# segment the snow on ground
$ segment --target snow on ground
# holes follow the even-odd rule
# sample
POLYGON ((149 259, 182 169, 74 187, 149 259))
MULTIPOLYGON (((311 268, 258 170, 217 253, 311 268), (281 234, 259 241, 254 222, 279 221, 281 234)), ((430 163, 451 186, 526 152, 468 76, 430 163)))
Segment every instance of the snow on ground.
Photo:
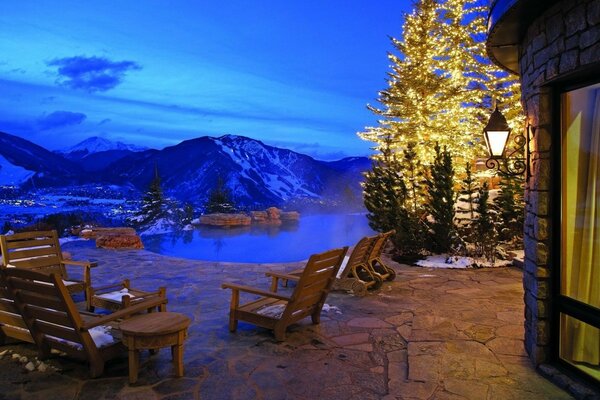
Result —
POLYGON ((65 243, 74 241, 85 240, 90 240, 76 236, 71 236, 69 237, 63 237, 59 238, 59 242, 61 246, 62 245, 65 243))
POLYGON ((151 235, 169 233, 175 230, 175 226, 170 222, 167 219, 161 218, 140 233, 140 235, 151 235))
POLYGON ((503 267, 512 265, 512 260, 496 260, 493 264, 483 258, 479 258, 456 256, 450 256, 447 254, 441 254, 429 256, 423 260, 416 261, 417 266, 429 268, 448 268, 453 269, 476 268, 480 268, 503 267))

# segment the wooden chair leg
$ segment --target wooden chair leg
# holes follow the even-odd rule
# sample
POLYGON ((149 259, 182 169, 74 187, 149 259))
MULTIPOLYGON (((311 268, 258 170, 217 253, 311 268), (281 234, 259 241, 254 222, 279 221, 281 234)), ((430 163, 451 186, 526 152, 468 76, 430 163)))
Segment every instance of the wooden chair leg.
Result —
POLYGON ((238 320, 235 317, 234 311, 230 311, 229 324, 229 331, 231 332, 235 332, 237 329, 238 324, 238 320))
POLYGON ((316 312, 311 315, 311 317, 312 323, 315 324, 315 325, 320 323, 320 312, 316 312))
POLYGON ((90 360, 90 375, 93 379, 102 375, 104 371, 104 361, 102 360, 90 360))
POLYGON ((286 336, 286 327, 284 326, 276 326, 274 329, 274 334, 276 341, 284 341, 286 336))

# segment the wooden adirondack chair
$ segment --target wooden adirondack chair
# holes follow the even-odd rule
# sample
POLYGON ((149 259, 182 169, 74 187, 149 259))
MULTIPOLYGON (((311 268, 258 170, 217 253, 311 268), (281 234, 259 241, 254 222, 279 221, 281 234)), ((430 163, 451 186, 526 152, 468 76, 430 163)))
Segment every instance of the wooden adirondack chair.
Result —
MULTIPOLYGON (((351 292, 358 296, 365 296, 368 290, 375 290, 382 286, 383 280, 379 275, 373 271, 369 262, 369 257, 377 236, 363 237, 354 247, 350 256, 346 256, 337 274, 332 290, 342 290, 351 292)), ((279 280, 280 278, 285 286, 288 280, 298 281, 299 276, 303 273, 303 269, 297 269, 288 273, 286 277, 273 276, 269 273, 266 274, 272 277, 271 291, 276 292, 279 280)))
POLYGON ((396 231, 392 230, 387 232, 377 235, 377 240, 374 242, 370 252, 369 253, 368 262, 372 270, 373 271, 380 276, 382 280, 392 281, 396 278, 396 273, 394 269, 386 265, 381 258, 381 255, 389 239, 396 231))
POLYGON ((51 349, 56 349, 78 359, 88 361, 92 378, 102 375, 105 362, 124 353, 128 349, 120 342, 117 322, 121 319, 157 306, 156 299, 151 299, 141 302, 111 314, 102 316, 78 311, 72 298, 60 275, 55 273, 47 274, 28 269, 16 268, 5 268, 3 272, 9 295, 18 309, 37 346, 42 359, 49 357, 51 349))
POLYGON ((48 274, 53 272, 58 273, 63 280, 70 293, 84 292, 87 298, 87 292, 91 284, 91 268, 97 266, 96 262, 78 261, 64 259, 56 231, 34 231, 12 234, 14 235, 0 235, 0 247, 2 254, 3 268, 9 268, 14 267, 24 269, 29 269, 48 274), (82 268, 81 279, 70 277, 67 272, 67 266, 74 266, 82 268))
MULTIPOLYGON (((232 333, 237 330, 238 320, 243 320, 259 326, 274 330, 276 341, 283 341, 288 326, 311 315, 312 322, 317 325, 320 321, 320 313, 348 248, 344 247, 311 256, 306 265, 291 296, 283 295, 275 292, 229 283, 222 284, 222 288, 232 289, 232 294, 229 318, 229 328, 232 333), (240 291, 261 296, 259 299, 240 305, 240 291)), ((290 275, 271 273, 271 275, 283 279, 290 279, 290 275)))

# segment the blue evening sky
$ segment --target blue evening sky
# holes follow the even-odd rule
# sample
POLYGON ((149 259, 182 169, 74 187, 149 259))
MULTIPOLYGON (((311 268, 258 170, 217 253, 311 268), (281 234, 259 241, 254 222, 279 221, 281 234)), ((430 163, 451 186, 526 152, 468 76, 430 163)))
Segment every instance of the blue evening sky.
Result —
POLYGON ((385 54, 392 49, 388 35, 400 37, 404 12, 412 8, 410 0, 354 0, 176 1, 150 0, 56 1, 29 0, 0 2, 0 131, 21 136, 52 150, 72 146, 91 135, 160 149, 199 136, 243 135, 325 159, 370 154, 370 144, 359 139, 355 133, 377 121, 366 108, 367 103, 375 103, 378 91, 384 88, 389 63, 385 54))

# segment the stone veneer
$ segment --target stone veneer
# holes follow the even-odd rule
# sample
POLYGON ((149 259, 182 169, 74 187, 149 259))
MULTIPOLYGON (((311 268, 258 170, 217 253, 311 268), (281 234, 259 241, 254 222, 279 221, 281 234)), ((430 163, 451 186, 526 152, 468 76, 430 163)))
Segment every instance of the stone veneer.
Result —
POLYGON ((550 339, 551 323, 552 269, 560 267, 560 261, 551 259, 552 208, 551 195, 551 148, 553 139, 559 146, 559 129, 553 130, 552 89, 549 82, 596 63, 600 62, 600 0, 565 0, 555 4, 530 24, 520 46, 520 71, 522 86, 522 99, 528 123, 534 128, 535 134, 531 143, 531 176, 526 187, 526 214, 524 231, 525 251, 524 276, 525 299, 525 347, 531 359, 537 364, 548 361, 551 355, 550 339))

